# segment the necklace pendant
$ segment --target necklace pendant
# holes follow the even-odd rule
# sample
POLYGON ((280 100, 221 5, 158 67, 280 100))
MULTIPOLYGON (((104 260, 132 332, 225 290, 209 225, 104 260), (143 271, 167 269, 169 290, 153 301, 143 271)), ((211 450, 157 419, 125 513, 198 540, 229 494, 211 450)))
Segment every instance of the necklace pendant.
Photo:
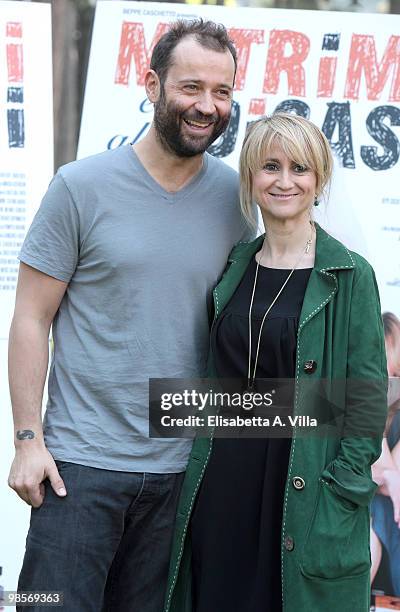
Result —
POLYGON ((254 388, 254 381, 248 381, 247 387, 246 388, 244 392, 244 394, 249 395, 253 395, 255 391, 254 388))

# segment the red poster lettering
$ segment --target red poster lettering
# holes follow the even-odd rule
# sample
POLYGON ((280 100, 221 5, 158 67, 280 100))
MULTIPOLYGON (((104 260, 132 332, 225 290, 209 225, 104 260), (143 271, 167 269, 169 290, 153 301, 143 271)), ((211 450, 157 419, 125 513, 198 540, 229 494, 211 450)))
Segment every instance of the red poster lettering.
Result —
POLYGON ((378 64, 375 42, 373 35, 361 35, 353 34, 352 38, 348 68, 344 96, 350 99, 359 99, 361 75, 364 73, 368 100, 376 100, 379 98, 392 70, 392 82, 389 97, 389 101, 394 102, 400 101, 400 36, 391 35, 382 59, 378 64))
POLYGON ((7 22, 6 25, 6 36, 10 37, 21 38, 22 36, 22 23, 20 22, 7 22))
POLYGON ((8 78, 9 82, 23 82, 23 46, 20 44, 10 44, 12 43, 6 45, 7 51, 6 50, 7 56, 8 78))
POLYGON ((287 30, 271 30, 263 90, 264 93, 276 94, 279 88, 280 76, 281 72, 286 72, 288 83, 288 95, 305 96, 305 72, 302 64, 306 58, 309 52, 310 44, 309 38, 303 33, 287 30), (292 53, 289 55, 285 55, 285 49, 288 44, 292 47, 292 53))
POLYGON ((235 84, 235 90, 243 90, 245 83, 246 76, 249 58, 251 50, 251 46, 253 43, 260 44, 264 42, 264 30, 246 29, 242 29, 230 28, 228 31, 230 37, 235 44, 237 50, 238 56, 235 84))
POLYGON ((250 101, 248 114, 251 115, 265 115, 266 113, 266 103, 264 98, 252 98, 250 101))
POLYGON ((317 97, 332 97, 335 80, 337 61, 337 57, 321 57, 319 67, 318 84, 317 97))
POLYGON ((122 26, 119 52, 115 77, 115 84, 128 85, 129 82, 132 57, 134 58, 136 73, 136 84, 143 87, 146 71, 149 69, 151 56, 153 50, 160 37, 166 32, 169 26, 164 23, 159 23, 150 46, 148 50, 146 46, 143 23, 123 22, 122 26))

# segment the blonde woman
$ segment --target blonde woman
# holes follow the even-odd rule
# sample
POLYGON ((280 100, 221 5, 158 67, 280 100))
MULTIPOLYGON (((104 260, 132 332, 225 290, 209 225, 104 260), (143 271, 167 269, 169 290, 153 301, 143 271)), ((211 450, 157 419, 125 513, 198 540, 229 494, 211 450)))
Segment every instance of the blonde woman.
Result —
POLYGON ((276 114, 252 123, 245 139, 240 160, 241 202, 244 215, 252 223, 252 202, 257 202, 267 233, 251 243, 238 245, 231 255, 226 273, 214 292, 215 316, 212 331, 209 376, 245 379, 252 390, 262 378, 294 378, 293 414, 324 420, 320 398, 307 393, 307 381, 320 379, 326 382, 327 399, 335 404, 339 436, 294 436, 290 439, 198 439, 194 445, 179 505, 166 606, 168 612, 342 612, 367 612, 369 608, 369 504, 375 489, 369 468, 379 455, 386 412, 386 364, 378 294, 371 266, 312 222, 312 210, 331 180, 332 160, 329 144, 319 129, 308 120, 289 114, 276 114))

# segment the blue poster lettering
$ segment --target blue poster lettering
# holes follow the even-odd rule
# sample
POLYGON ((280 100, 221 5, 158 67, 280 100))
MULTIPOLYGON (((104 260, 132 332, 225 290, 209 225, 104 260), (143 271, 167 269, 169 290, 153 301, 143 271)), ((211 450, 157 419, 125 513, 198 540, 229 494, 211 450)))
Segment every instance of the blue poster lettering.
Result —
POLYGON ((227 129, 216 142, 209 147, 207 151, 212 155, 219 158, 226 157, 234 151, 236 143, 240 119, 240 105, 234 100, 232 104, 231 117, 227 129))
POLYGON ((25 143, 24 118, 24 109, 7 109, 8 128, 9 148, 23 148, 25 143))
POLYGON ((384 106, 380 106, 371 111, 367 118, 366 124, 368 132, 375 141, 383 147, 384 151, 383 155, 377 155, 377 146, 361 146, 360 154, 365 164, 373 170, 377 171, 391 169, 397 162, 400 155, 400 144, 399 140, 390 128, 384 124, 384 120, 388 118, 392 126, 400 126, 400 109, 393 106, 388 105, 384 106))
POLYGON ((333 151, 337 156, 341 165, 346 168, 355 168, 355 164, 352 140, 350 102, 341 103, 333 102, 328 104, 328 110, 322 128, 322 130, 327 138, 333 151), (333 143, 331 139, 337 126, 338 128, 338 141, 333 143))

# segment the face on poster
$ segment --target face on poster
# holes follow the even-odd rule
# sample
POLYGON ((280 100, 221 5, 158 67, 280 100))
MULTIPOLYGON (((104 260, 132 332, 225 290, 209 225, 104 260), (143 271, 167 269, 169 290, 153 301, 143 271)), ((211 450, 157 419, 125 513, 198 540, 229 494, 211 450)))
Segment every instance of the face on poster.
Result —
POLYGON ((316 218, 347 245, 368 258, 376 270, 384 309, 400 311, 400 193, 398 188, 400 139, 400 17, 393 15, 358 14, 335 12, 213 7, 149 3, 104 1, 97 4, 78 154, 81 157, 139 140, 149 130, 153 110, 145 96, 144 79, 154 45, 172 20, 200 17, 222 23, 226 26, 238 49, 238 62, 231 122, 227 131, 209 150, 236 169, 242 141, 248 122, 280 109, 301 114, 309 118, 321 128, 329 139, 335 158, 335 171, 328 203, 323 203, 316 212, 316 218))
POLYGON ((51 11, 49 5, 26 2, 6 2, 0 2, 0 220, 0 338, 7 338, 13 309, 18 271, 17 255, 25 235, 53 173, 53 126, 52 91, 51 11))

